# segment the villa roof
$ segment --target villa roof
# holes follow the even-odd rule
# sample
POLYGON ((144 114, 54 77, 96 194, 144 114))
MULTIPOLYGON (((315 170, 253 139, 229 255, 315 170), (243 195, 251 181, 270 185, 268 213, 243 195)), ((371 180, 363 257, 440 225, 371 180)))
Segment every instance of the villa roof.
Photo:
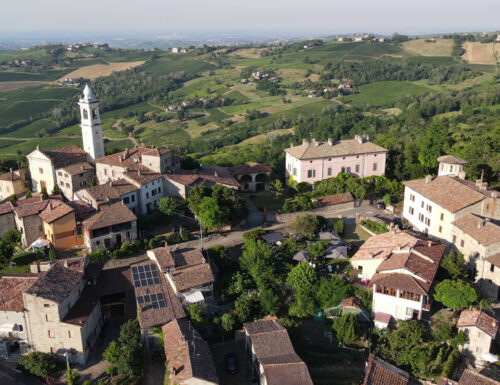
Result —
POLYGON ((182 383, 192 378, 217 384, 219 381, 209 346, 202 338, 198 332, 191 324, 188 320, 184 319, 174 319, 166 324, 162 327, 165 354, 170 374, 170 380, 176 383, 182 383))
POLYGON ((15 202, 15 206, 14 211, 18 217, 22 218, 27 216, 39 214, 47 205, 49 201, 47 200, 40 200, 43 198, 39 196, 39 197, 30 198, 25 200, 15 202))
POLYGON ((486 246, 497 243, 500 243, 500 225, 495 221, 488 218, 485 218, 475 214, 468 214, 452 222, 453 225, 475 239, 480 244, 486 246))
POLYGON ((121 201, 116 203, 108 205, 101 205, 99 211, 83 221, 83 226, 87 228, 88 230, 92 230, 110 226, 133 221, 137 220, 137 218, 133 212, 129 209, 121 201))
POLYGON ((400 273, 376 273, 372 278, 370 282, 374 284, 390 288, 403 290, 409 292, 423 295, 427 295, 431 287, 430 283, 422 281, 411 276, 411 275, 400 273))
POLYGON ((460 315, 459 319, 457 323, 457 327, 470 327, 474 326, 480 329, 491 337, 495 338, 498 330, 499 324, 497 320, 493 317, 489 315, 483 310, 463 310, 460 315))
POLYGON ((333 157, 371 153, 386 153, 388 150, 371 142, 366 141, 362 143, 355 139, 336 141, 331 145, 326 142, 307 143, 285 149, 286 152, 298 159, 311 159, 329 157, 333 157))
POLYGON ((59 303, 63 302, 82 278, 83 278, 84 272, 74 269, 65 267, 60 264, 54 264, 48 271, 43 274, 34 282, 32 286, 25 291, 28 294, 47 299, 59 303))
POLYGON ((163 269, 172 267, 179 268, 187 267, 205 263, 206 261, 200 249, 184 250, 179 250, 171 251, 169 246, 164 246, 166 247, 161 247, 150 250, 147 252, 153 254, 157 261, 159 266, 163 269))
POLYGON ((369 355, 366 372, 363 385, 407 385, 410 379, 409 374, 393 365, 390 364, 377 357, 372 354, 369 355))
POLYGON ((272 172, 272 171, 271 167, 264 163, 248 163, 246 164, 230 167, 229 168, 230 173, 234 176, 249 174, 268 173, 272 172))
POLYGON ((457 177, 451 176, 440 176, 433 178, 428 184, 425 179, 419 179, 403 182, 404 185, 417 192, 441 207, 453 213, 480 201, 490 194, 488 190, 481 190, 470 183, 457 177))

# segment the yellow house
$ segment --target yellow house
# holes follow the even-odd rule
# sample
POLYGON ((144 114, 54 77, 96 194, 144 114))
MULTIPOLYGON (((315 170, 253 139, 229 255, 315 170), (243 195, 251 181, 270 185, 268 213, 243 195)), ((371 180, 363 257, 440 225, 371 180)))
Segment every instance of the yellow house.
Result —
POLYGON ((77 236, 75 215, 74 210, 72 207, 61 201, 57 200, 51 200, 44 210, 39 215, 43 222, 43 230, 45 238, 50 242, 55 249, 67 249, 75 246, 79 244, 77 236))

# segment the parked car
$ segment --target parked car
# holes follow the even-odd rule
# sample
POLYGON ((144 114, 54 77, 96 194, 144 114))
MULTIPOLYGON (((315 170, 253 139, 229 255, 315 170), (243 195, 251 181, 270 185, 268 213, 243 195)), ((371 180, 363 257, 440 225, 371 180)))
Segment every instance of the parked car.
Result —
POLYGON ((230 353, 226 355, 226 368, 228 373, 231 374, 235 374, 238 372, 237 359, 236 355, 234 353, 230 353))
POLYGON ((382 201, 381 201, 377 203, 377 208, 380 209, 385 209, 386 207, 385 203, 382 201))

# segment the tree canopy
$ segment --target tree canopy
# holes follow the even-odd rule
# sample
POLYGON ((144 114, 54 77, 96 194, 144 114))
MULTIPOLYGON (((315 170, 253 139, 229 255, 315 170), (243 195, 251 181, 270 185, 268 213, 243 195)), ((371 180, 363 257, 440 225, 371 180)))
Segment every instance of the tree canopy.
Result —
POLYGON ((475 288, 462 280, 452 280, 446 279, 436 285, 434 295, 435 300, 442 303, 445 306, 454 309, 463 309, 478 301, 479 297, 475 288))

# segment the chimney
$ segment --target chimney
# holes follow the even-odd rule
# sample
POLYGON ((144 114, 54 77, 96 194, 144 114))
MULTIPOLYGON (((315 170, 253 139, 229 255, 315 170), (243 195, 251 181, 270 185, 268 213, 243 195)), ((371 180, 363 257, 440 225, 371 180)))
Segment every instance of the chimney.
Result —
POLYGON ((290 148, 294 147, 293 142, 290 142, 290 148))
POLYGON ((433 247, 432 246, 433 243, 432 240, 428 240, 427 242, 427 246, 429 247, 433 247))
POLYGON ((215 169, 214 174, 215 175, 213 176, 218 177, 218 173, 215 169))
POLYGON ((307 139, 303 139, 302 145, 305 146, 309 145, 309 141, 308 143, 307 139))
POLYGON ((329 146, 333 146, 333 142, 332 138, 328 138, 328 144, 329 146))
POLYGON ((486 182, 482 182, 481 184, 481 188, 480 186, 481 190, 482 190, 486 191, 488 187, 488 183, 486 182))
POLYGON ((317 142, 315 138, 312 138, 312 143, 316 145, 317 142))
POLYGON ((362 138, 360 135, 355 135, 355 140, 359 141, 357 142, 361 144, 363 143, 363 139, 362 138))
POLYGON ((428 184, 432 181, 432 175, 427 175, 425 178, 425 183, 428 184))
POLYGON ((464 170, 460 171, 458 175, 459 179, 465 180, 465 176, 466 174, 464 170))
POLYGON ((364 134, 362 140, 363 138, 363 142, 367 142, 371 139, 370 138, 368 134, 364 134))
POLYGON ((477 188, 481 188, 482 184, 482 180, 481 179, 477 179, 475 182, 476 189, 477 188))
POLYGON ((480 219, 477 225, 477 229, 479 230, 485 226, 486 224, 486 220, 484 219, 480 219))

